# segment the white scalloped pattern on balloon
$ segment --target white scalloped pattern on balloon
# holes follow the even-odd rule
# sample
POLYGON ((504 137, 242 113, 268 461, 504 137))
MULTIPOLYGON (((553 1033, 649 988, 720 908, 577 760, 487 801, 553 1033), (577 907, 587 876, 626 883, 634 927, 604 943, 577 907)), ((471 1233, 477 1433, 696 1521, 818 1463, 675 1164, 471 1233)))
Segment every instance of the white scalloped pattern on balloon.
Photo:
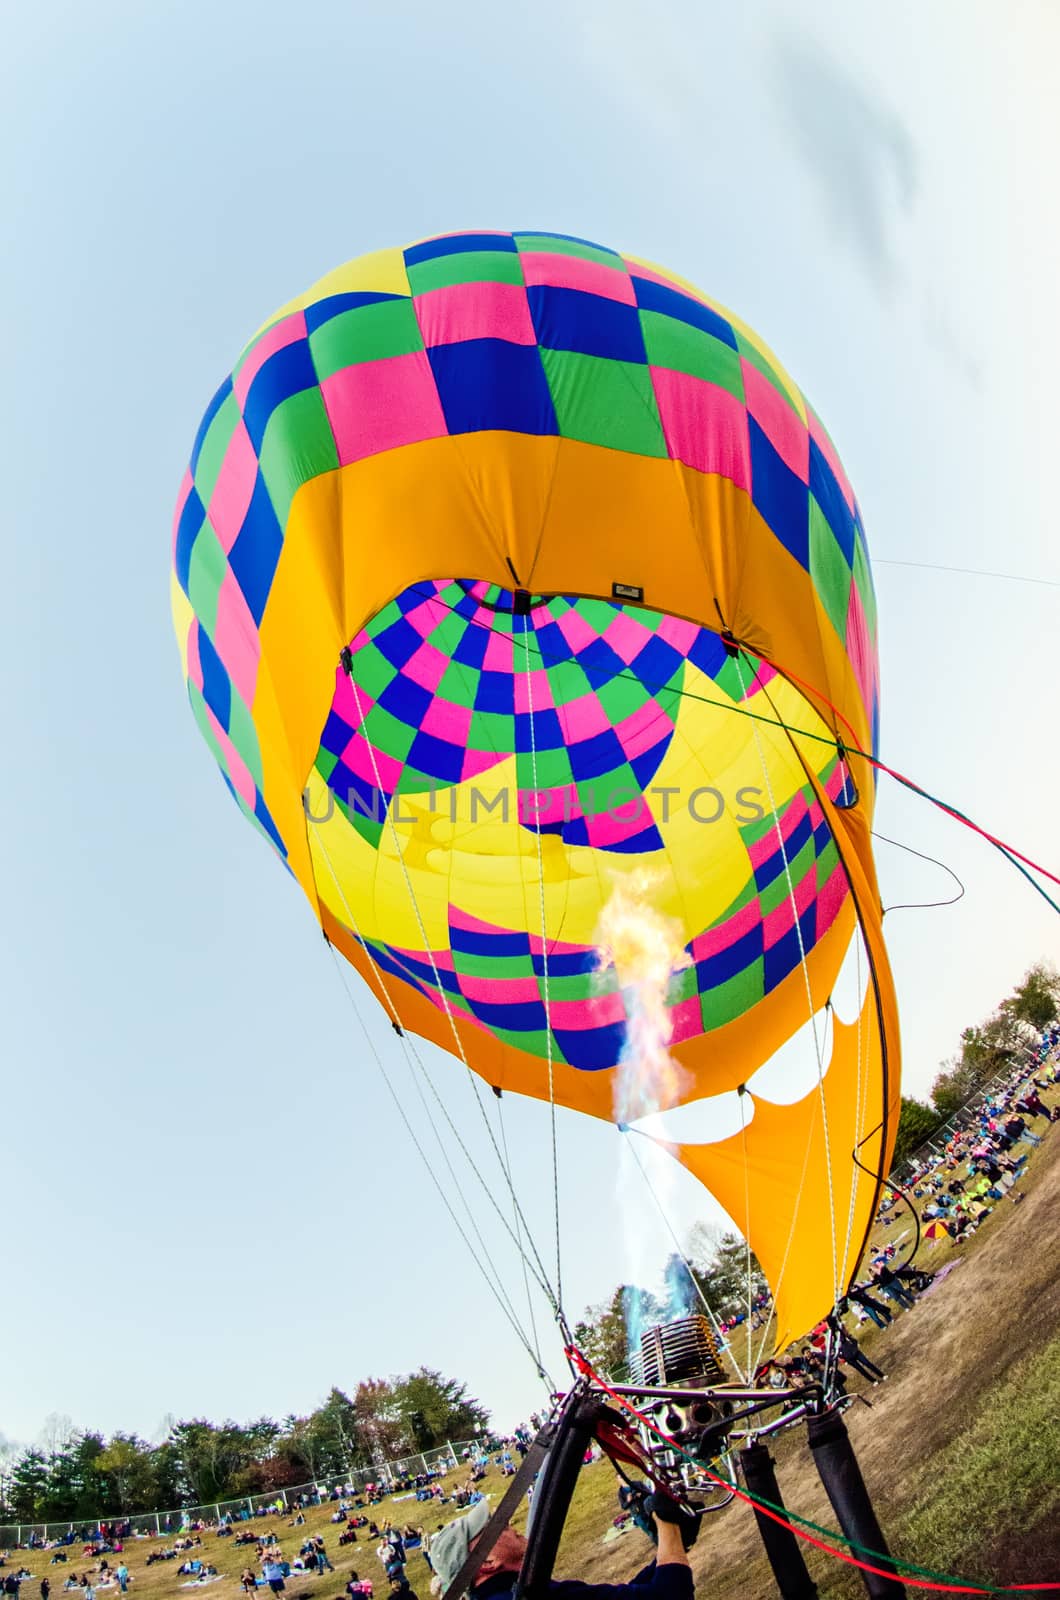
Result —
POLYGON ((833 1043, 832 1011, 827 1006, 815 1014, 748 1078, 747 1087, 750 1094, 776 1105, 794 1105, 818 1088, 820 1077, 826 1074, 831 1063, 833 1043))
POLYGON ((855 927, 832 991, 831 1000, 834 1011, 841 1022, 851 1025, 855 1023, 863 1007, 870 974, 870 965, 867 951, 864 946, 860 927, 855 927))
POLYGON ((720 1142, 739 1132, 741 1128, 741 1097, 743 1101, 742 1126, 749 1126, 754 1116, 754 1105, 749 1096, 731 1090, 716 1095, 699 1098, 642 1119, 633 1125, 637 1130, 665 1143, 690 1144, 708 1144, 720 1142))

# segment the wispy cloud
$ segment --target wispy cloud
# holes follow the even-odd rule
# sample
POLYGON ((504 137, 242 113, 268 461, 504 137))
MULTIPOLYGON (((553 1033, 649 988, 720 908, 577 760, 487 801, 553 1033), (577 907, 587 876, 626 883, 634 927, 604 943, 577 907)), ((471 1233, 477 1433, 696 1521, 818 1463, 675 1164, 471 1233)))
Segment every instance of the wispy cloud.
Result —
POLYGON ((819 188, 825 211, 836 236, 846 241, 880 290, 889 289, 899 277, 893 237, 899 214, 910 211, 917 190, 918 166, 914 144, 900 116, 817 44, 805 37, 786 33, 777 37, 769 48, 769 69, 780 113, 798 153, 819 188))

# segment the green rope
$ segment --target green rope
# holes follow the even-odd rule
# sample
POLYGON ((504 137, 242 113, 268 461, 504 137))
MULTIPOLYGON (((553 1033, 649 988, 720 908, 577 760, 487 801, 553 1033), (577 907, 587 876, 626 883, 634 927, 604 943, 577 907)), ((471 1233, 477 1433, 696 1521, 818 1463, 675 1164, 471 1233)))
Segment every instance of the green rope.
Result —
MULTIPOLYGON (((1021 1592, 1017 1589, 995 1586, 982 1582, 973 1583, 963 1578, 921 1566, 892 1554, 885 1554, 847 1539, 843 1534, 825 1527, 738 1484, 721 1473, 711 1473, 718 1481, 752 1502, 777 1514, 787 1523, 795 1523, 814 1532, 837 1549, 844 1546, 851 1551, 912 1575, 931 1579, 947 1586, 964 1587, 990 1594, 1006 1595, 1021 1592)), ((652 1429, 694 1467, 702 1469, 702 1463, 685 1447, 660 1430, 652 1429)), ((629 1405, 630 1411, 640 1420, 645 1421, 633 1406, 629 1405)))

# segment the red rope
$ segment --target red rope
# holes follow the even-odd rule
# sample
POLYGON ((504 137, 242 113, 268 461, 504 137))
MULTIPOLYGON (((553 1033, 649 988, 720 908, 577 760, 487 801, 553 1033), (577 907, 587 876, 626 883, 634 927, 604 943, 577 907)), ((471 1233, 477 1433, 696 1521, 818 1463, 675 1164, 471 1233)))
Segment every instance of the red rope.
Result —
MULTIPOLYGON (((705 1475, 717 1484, 726 1488, 755 1509, 808 1543, 862 1571, 907 1584, 912 1587, 940 1592, 987 1595, 1000 1593, 1060 1590, 1060 1583, 1045 1583, 1013 1586, 1000 1590, 983 1586, 937 1583, 873 1566, 811 1534, 721 1476, 703 1468, 705 1475)), ((665 1443, 682 1454, 682 1447, 649 1417, 609 1386, 579 1349, 571 1345, 565 1352, 569 1360, 587 1377, 665 1443)))
POLYGON ((819 690, 788 669, 782 669, 755 648, 751 652, 779 674, 827 706, 851 736, 850 752, 861 757, 878 770, 884 772, 976 833, 997 848, 1017 858, 1054 883, 1060 884, 1060 877, 973 821, 965 815, 929 792, 897 770, 858 747, 856 730, 835 704, 819 690))

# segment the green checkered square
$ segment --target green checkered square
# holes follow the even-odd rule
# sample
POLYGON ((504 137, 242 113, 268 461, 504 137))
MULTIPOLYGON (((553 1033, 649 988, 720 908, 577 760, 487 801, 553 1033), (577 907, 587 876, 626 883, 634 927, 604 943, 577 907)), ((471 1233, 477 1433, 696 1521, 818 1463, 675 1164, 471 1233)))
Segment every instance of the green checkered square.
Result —
POLYGON ((250 711, 233 685, 230 696, 230 711, 228 733, 234 747, 249 769, 259 790, 263 789, 264 783, 261 753, 255 725, 250 711))
POLYGON ((351 309, 331 318, 309 335, 310 350, 319 381, 323 381, 338 371, 353 365, 424 350, 424 346, 411 299, 394 299, 351 309))
POLYGON ((211 422, 206 434, 195 466, 194 477, 196 491, 204 505, 208 504, 216 484, 227 451, 236 427, 240 420, 239 406, 233 393, 229 392, 211 422))
POLYGON ((785 383, 781 376, 757 347, 737 331, 736 336, 739 353, 764 376, 768 379, 777 392, 795 413, 799 414, 785 383))
POLYGON ((827 520, 815 497, 810 494, 809 535, 810 570, 817 592, 840 639, 845 641, 851 579, 851 571, 827 520))
POLYGON ((646 456, 666 458, 667 449, 648 368, 645 364, 617 361, 570 351, 542 349, 541 354, 561 436, 646 456))
POLYGON ((373 701, 377 701, 395 677, 395 669, 373 642, 367 642, 357 650, 354 665, 354 676, 358 690, 363 690, 373 701))
POLYGON ((466 746, 471 750, 496 753, 505 751, 511 740, 511 717, 501 713, 473 710, 466 746))
POLYGON ((557 708, 564 707, 593 692, 592 687, 580 665, 574 660, 554 662, 545 661, 554 702, 557 708))
MULTIPOLYGON (((445 611, 441 605, 430 608, 432 616, 437 616, 437 620, 428 637, 429 643, 446 656, 451 656, 463 637, 466 627, 464 620, 450 611, 445 611)), ((451 662, 442 681, 443 685, 450 682, 450 674, 461 664, 451 662)), ((460 695, 448 689, 442 692, 446 698, 459 700, 460 695)))
POLYGON ((663 313, 641 309, 640 318, 649 365, 679 372, 716 384, 744 403, 745 395, 742 371, 738 352, 709 333, 663 313))
POLYGON ((533 971, 530 953, 502 956, 458 950, 453 951, 454 968, 461 976, 493 978, 499 982, 523 979, 533 976, 533 971))
MULTIPOLYGON (((530 1030, 522 1032, 491 1026, 490 1033, 501 1042, 544 1060, 549 1055, 549 1034, 543 1030, 530 1030)), ((551 1060, 555 1063, 567 1065, 567 1060, 558 1043, 553 1037, 551 1052, 551 1060)))
POLYGON ((372 707, 364 718, 363 731, 372 746, 394 760, 404 762, 415 738, 418 730, 401 721, 377 702, 372 707))
POLYGON ((516 234, 514 237, 519 254, 548 254, 574 257, 598 263, 625 272, 624 262, 616 252, 584 242, 534 234, 516 234))
POLYGON ((188 577, 188 597, 200 624, 213 641, 216 635, 219 590, 229 569, 227 557, 209 520, 205 519, 192 546, 188 577))
POLYGON ((817 859, 817 886, 820 891, 827 882, 838 863, 839 859, 838 849, 834 840, 830 836, 817 859))
POLYGON ((412 294, 418 296, 439 288, 468 283, 488 282, 523 285, 521 266, 517 255, 509 251, 483 251, 458 252, 436 257, 409 266, 407 270, 412 294))
POLYGON ((521 752, 517 757, 518 784, 521 788, 542 790, 559 788, 569 785, 572 779, 569 757, 564 746, 550 749, 537 749, 535 758, 532 752, 521 752))
POLYGON ((314 768, 327 784, 339 761, 339 756, 320 747, 314 764, 314 768))
POLYGON ((858 529, 855 536, 853 576, 863 608, 870 641, 875 640, 877 632, 877 611, 874 587, 863 537, 858 529))
POLYGON ((281 528, 285 529, 292 499, 302 484, 323 473, 336 469, 339 465, 333 436, 319 389, 313 388, 290 396, 274 410, 267 425, 259 454, 261 471, 281 528))
POLYGON ((595 692, 613 727, 640 708, 645 699, 644 689, 631 677, 619 676, 599 685, 595 692))
POLYGON ((715 986, 701 995, 701 1011, 704 1031, 708 1032, 720 1027, 740 1016, 764 998, 765 989, 764 970, 764 956, 759 956, 746 968, 721 984, 715 986))

